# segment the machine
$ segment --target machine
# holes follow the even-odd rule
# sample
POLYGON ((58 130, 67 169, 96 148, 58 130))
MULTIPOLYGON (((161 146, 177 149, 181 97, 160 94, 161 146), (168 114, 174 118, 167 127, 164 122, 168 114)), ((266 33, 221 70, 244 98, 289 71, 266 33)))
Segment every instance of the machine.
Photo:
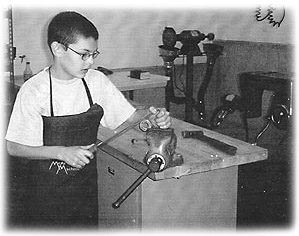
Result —
POLYGON ((245 72, 240 74, 239 79, 240 95, 230 94, 225 95, 222 100, 222 105, 216 108, 211 118, 211 125, 215 128, 219 127, 226 118, 235 111, 237 110, 241 112, 243 123, 246 133, 245 139, 247 142, 249 138, 247 120, 249 118, 256 118, 262 116, 262 97, 265 90, 272 91, 272 96, 271 103, 269 107, 267 115, 265 117, 266 123, 256 137, 254 144, 257 144, 258 140, 272 123, 278 130, 288 130, 291 123, 293 113, 292 94, 293 88, 293 83, 291 79, 291 75, 277 72, 265 72, 257 71, 255 72, 245 72))
POLYGON ((211 79, 214 65, 217 58, 222 54, 223 46, 211 43, 215 37, 213 33, 209 33, 206 35, 197 30, 183 30, 180 34, 176 34, 175 30, 170 27, 165 27, 162 36, 163 45, 159 46, 160 55, 164 61, 165 75, 171 77, 166 87, 166 109, 169 110, 171 102, 178 104, 185 104, 185 120, 188 122, 197 124, 205 127, 209 126, 206 119, 205 100, 205 94, 211 79), (187 56, 186 65, 186 84, 184 93, 185 97, 181 97, 175 96, 174 89, 174 82, 175 78, 174 67, 174 60, 180 55, 187 56), (197 93, 197 101, 193 97, 193 60, 195 56, 202 56, 207 55, 206 73, 204 78, 197 93), (196 123, 193 119, 193 108, 198 112, 198 120, 196 123), (210 42, 206 43, 203 44, 203 53, 200 49, 198 44, 205 39, 210 42), (180 49, 175 46, 177 42, 181 42, 182 46, 180 49))

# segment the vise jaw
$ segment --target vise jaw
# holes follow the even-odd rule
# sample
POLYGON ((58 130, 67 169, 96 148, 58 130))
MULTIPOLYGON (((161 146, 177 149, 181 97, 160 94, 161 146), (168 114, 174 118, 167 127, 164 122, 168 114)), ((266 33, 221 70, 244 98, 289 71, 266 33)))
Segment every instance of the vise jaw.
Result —
POLYGON ((177 146, 177 137, 175 133, 173 128, 162 129, 153 127, 146 131, 146 141, 149 147, 144 159, 144 162, 149 166, 150 162, 155 158, 160 158, 162 161, 160 167, 158 171, 161 171, 167 168, 172 166, 181 165, 183 162, 182 156, 176 155, 175 150, 177 146))

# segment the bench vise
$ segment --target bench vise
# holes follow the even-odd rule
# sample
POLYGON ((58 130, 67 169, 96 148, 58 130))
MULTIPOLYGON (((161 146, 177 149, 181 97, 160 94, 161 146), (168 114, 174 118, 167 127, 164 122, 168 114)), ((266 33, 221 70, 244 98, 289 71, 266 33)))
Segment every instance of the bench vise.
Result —
POLYGON ((159 170, 154 172, 162 171, 167 168, 172 166, 176 166, 182 164, 183 162, 182 156, 175 153, 175 151, 177 144, 177 137, 172 128, 165 129, 155 128, 150 128, 146 133, 146 141, 148 145, 148 150, 144 159, 144 163, 149 166, 150 162, 155 158, 161 158, 161 164, 159 170))
MULTIPOLYGON (((146 132, 146 139, 141 140, 142 142, 146 142, 148 146, 148 150, 146 154, 143 162, 147 165, 147 169, 130 187, 119 197, 117 201, 112 204, 112 208, 118 208, 121 204, 151 173, 155 172, 159 172, 164 170, 169 167, 181 165, 183 163, 183 159, 181 155, 175 153, 177 142, 177 137, 172 128, 164 129, 156 128, 152 127, 154 128, 149 128, 146 132)), ((136 141, 132 140, 132 144, 136 143, 136 141)))

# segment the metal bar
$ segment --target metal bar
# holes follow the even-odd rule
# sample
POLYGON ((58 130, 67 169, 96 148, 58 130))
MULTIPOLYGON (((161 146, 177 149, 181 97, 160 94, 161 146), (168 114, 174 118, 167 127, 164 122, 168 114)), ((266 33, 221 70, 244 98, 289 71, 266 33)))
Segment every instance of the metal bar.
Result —
POLYGON ((124 202, 129 195, 142 183, 144 179, 148 177, 148 175, 152 172, 149 168, 131 185, 112 205, 113 208, 119 208, 122 203, 123 202, 124 202))
POLYGON ((103 141, 97 140, 95 144, 92 145, 89 149, 89 151, 94 152, 98 151, 97 150, 100 146, 108 144, 110 142, 123 134, 140 123, 140 122, 149 117, 153 113, 148 113, 137 121, 126 127, 114 135, 107 139, 103 141))

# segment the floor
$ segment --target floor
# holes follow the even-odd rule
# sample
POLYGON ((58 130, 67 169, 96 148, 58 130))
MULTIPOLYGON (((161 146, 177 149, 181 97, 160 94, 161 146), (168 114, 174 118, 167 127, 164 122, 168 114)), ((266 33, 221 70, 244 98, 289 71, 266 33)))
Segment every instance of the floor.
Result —
MULTIPOLYGON (((239 166, 237 213, 237 230, 257 228, 287 228, 291 227, 293 223, 292 200, 292 188, 293 184, 292 175, 293 152, 292 148, 293 136, 284 130, 278 130, 274 125, 270 125, 266 131, 258 140, 258 145, 267 149, 269 154, 267 160, 243 165, 239 166)), ((230 122, 229 115, 216 131, 235 138, 240 139, 245 141, 245 132, 241 122, 230 122)), ((172 105, 170 109, 172 116, 180 119, 184 119, 184 108, 180 105, 172 105)), ((249 119, 249 142, 253 143, 257 135, 263 126, 254 128, 251 128, 249 119)), ((261 116, 259 123, 263 124, 264 120, 261 116)))

